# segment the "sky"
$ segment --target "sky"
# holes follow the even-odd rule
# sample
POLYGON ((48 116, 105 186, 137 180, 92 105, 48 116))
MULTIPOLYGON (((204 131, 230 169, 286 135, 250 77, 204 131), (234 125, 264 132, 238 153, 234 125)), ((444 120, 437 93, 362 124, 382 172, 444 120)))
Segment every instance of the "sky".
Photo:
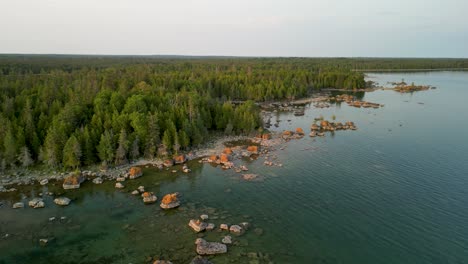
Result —
POLYGON ((468 0, 281 0, 83 0, 0 0, 0 53, 71 54, 177 55, 271 56, 296 57, 468 57, 468 0))

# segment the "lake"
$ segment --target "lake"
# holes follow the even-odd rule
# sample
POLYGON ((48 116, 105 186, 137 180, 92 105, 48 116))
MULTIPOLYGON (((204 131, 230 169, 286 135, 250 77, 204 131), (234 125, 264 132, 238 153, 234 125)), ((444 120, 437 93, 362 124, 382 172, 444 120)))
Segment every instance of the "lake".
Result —
MULTIPOLYGON (((86 181, 79 190, 62 190, 59 183, 42 186, 23 187, 17 192, 0 195, 0 263, 148 263, 151 258, 167 259, 177 263, 188 263, 196 255, 194 241, 198 236, 187 225, 190 219, 206 213, 214 224, 249 222, 250 226, 245 234, 233 237, 234 245, 229 245, 227 254, 208 258, 214 263, 448 263, 466 263, 468 259, 468 104, 468 72, 432 72, 428 73, 370 73, 367 78, 386 86, 387 82, 404 80, 408 83, 428 84, 438 88, 433 90, 402 94, 390 90, 361 93, 363 100, 386 105, 378 109, 353 108, 344 103, 321 109, 308 106, 304 116, 296 117, 290 112, 275 113, 272 122, 279 118, 279 127, 272 129, 279 131, 301 127, 307 132, 315 117, 322 116, 330 121, 334 115, 337 121, 354 121, 358 131, 338 131, 323 138, 306 137, 283 144, 285 148, 274 152, 284 167, 269 167, 263 165, 264 158, 241 161, 254 173, 261 174, 263 181, 244 181, 232 170, 224 171, 209 164, 189 163, 192 172, 188 174, 145 168, 143 178, 125 182, 125 190, 115 190, 113 181, 98 185, 86 181), (140 198, 129 193, 141 184, 161 198, 165 194, 178 191, 182 194, 182 206, 177 210, 163 211, 157 204, 144 205, 140 198), (11 209, 11 204, 22 200, 26 202, 39 193, 48 191, 60 192, 74 201, 67 207, 59 207, 53 204, 53 198, 45 195, 46 209, 11 209), (39 246, 39 238, 56 238, 45 247, 39 246)), ((227 233, 212 231, 201 234, 207 241, 219 241, 227 233)))

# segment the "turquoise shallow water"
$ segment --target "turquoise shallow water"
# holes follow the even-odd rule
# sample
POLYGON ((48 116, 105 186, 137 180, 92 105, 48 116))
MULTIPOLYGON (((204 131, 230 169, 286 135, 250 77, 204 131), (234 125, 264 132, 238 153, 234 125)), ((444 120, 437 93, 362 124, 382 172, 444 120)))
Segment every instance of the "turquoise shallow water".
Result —
MULTIPOLYGON (((161 172, 148 168, 142 178, 126 183, 125 191, 116 191, 110 182, 98 187, 87 181, 80 190, 62 191, 74 201, 69 207, 59 208, 53 204, 51 198, 46 198, 46 208, 12 210, 9 205, 25 197, 25 202, 46 187, 36 186, 22 189, 20 194, 0 194, 0 199, 5 205, 0 208, 0 263, 144 263, 150 256, 171 259, 175 263, 187 263, 196 255, 193 243, 197 236, 187 226, 188 220, 203 213, 208 213, 216 224, 248 221, 253 225, 244 235, 234 238, 236 245, 230 246, 228 254, 211 258, 214 263, 376 263, 468 263, 468 141, 466 137, 468 133, 468 72, 433 72, 423 73, 369 74, 368 78, 384 85, 387 81, 404 81, 436 86, 437 89, 402 95, 393 91, 378 91, 364 94, 363 100, 384 104, 382 109, 357 109, 343 104, 324 109, 309 108, 303 117, 295 117, 289 113, 278 113, 274 118, 282 120, 277 130, 303 128, 308 131, 314 117, 323 116, 329 119, 335 114, 337 121, 355 121, 358 131, 339 131, 324 138, 305 138, 287 143, 285 149, 274 152, 285 167, 264 167, 262 158, 255 161, 243 161, 252 172, 265 176, 262 182, 244 182, 232 171, 223 171, 208 164, 191 163, 192 174, 161 172), (160 197, 164 194, 177 191, 183 194, 181 209, 165 212, 156 205, 144 206, 140 199, 127 193, 141 184, 160 197), (43 237, 56 237, 47 247, 39 247, 38 240, 43 237), (256 259, 243 253, 260 252, 262 256, 256 259), (68 219, 50 222, 48 218, 54 216, 68 219)), ((204 237, 211 241, 220 240, 224 233, 210 232, 204 237)), ((58 185, 48 187, 55 192, 60 189, 58 185)))

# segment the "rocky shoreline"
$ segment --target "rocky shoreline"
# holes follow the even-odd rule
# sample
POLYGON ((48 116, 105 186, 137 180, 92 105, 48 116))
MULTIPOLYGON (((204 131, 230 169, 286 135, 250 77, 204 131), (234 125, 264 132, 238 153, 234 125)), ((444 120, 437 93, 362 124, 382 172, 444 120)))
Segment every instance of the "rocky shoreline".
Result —
MULTIPOLYGON (((0 193, 5 192, 13 192, 18 189, 11 186, 33 185, 42 182, 55 181, 63 181, 71 172, 48 171, 42 170, 17 170, 15 171, 9 171, 6 173, 0 175, 0 193)), ((126 174, 131 167, 151 166, 158 167, 164 166, 164 159, 158 159, 153 160, 141 159, 128 164, 108 169, 104 171, 100 170, 98 165, 81 170, 81 174, 88 179, 98 178, 106 180, 114 180, 126 174)), ((219 136, 207 144, 184 155, 186 157, 186 161, 202 158, 223 151, 225 142, 248 140, 253 138, 249 136, 219 136)))

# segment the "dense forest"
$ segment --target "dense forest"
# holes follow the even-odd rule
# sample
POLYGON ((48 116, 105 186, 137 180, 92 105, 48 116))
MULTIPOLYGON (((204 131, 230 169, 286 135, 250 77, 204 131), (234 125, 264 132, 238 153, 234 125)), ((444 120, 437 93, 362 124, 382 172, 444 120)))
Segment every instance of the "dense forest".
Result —
POLYGON ((304 97, 314 89, 329 88, 340 88, 355 89, 365 87, 364 75, 355 69, 406 67, 422 68, 426 67, 461 68, 468 67, 468 60, 421 60, 411 61, 391 59, 384 59, 262 58, 130 56, 0 55, 0 152, 1 170, 21 166, 26 167, 39 164, 68 169, 99 163, 106 165, 120 165, 143 156, 150 159, 159 156, 170 156, 200 145, 214 132, 233 134, 251 133, 262 127, 259 111, 254 102, 304 97))

